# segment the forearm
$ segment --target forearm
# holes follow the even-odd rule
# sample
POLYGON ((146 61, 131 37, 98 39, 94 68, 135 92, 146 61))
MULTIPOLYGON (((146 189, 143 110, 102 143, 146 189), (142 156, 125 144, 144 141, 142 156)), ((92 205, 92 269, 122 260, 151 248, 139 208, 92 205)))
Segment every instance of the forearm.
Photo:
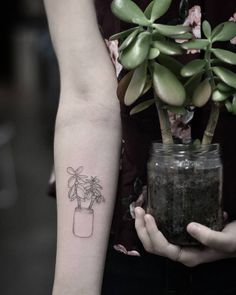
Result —
POLYGON ((106 250, 116 192, 116 188, 119 168, 120 140, 120 122, 119 105, 116 93, 117 82, 114 69, 103 40, 98 29, 93 0, 45 0, 46 9, 49 22, 50 32, 60 68, 61 94, 55 133, 55 168, 57 188, 58 220, 58 231, 56 269, 53 295, 96 295, 100 294, 106 250), (73 171, 80 167, 80 174, 87 176, 81 178, 77 175, 73 178, 73 171), (95 188, 91 183, 95 176, 95 188))
POLYGON ((90 84, 95 82, 98 87, 94 87, 98 92, 104 87, 104 83, 107 83, 106 87, 114 87, 107 82, 106 78, 112 70, 115 73, 113 66, 109 61, 109 56, 104 41, 102 40, 96 18, 94 0, 44 0, 45 4, 52 41, 58 60, 60 70, 61 82, 61 91, 66 93, 63 97, 67 97, 67 94, 79 90, 87 91, 89 87, 90 92, 91 90, 90 84), (104 60, 106 64, 104 68, 104 60))
MULTIPOLYGON (((98 295, 100 292, 107 244, 114 204, 119 167, 120 139, 120 121, 118 108, 114 108, 112 113, 105 111, 99 111, 99 107, 95 105, 88 105, 87 102, 80 102, 76 108, 71 109, 72 112, 76 112, 77 119, 72 123, 71 119, 67 125, 65 118, 67 114, 60 110, 58 115, 55 140, 55 166, 57 186, 58 222, 58 231, 57 254, 56 271, 53 295, 75 294, 98 295), (77 201, 81 201, 81 207, 88 208, 91 203, 91 193, 86 201, 74 199, 74 201, 70 201, 68 193, 69 193, 68 180, 72 175, 67 173, 67 168, 70 167, 76 169, 81 166, 83 167, 82 175, 86 175, 88 181, 91 176, 96 176, 100 181, 100 185, 104 188, 100 190, 105 200, 98 203, 94 202, 92 207, 94 216, 93 227, 90 233, 90 229, 91 224, 87 224, 89 221, 81 215, 81 218, 74 223, 73 218, 75 208, 79 206, 77 201), (87 229, 87 233, 79 232, 80 227, 87 229), (84 237, 90 234, 90 237, 84 237)), ((78 197, 85 197, 80 189, 78 197)))

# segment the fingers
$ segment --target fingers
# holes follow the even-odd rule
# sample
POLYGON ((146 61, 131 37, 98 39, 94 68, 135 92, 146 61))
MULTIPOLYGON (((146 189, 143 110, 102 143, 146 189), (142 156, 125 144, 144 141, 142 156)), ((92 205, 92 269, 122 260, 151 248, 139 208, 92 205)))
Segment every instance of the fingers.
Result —
POLYGON ((210 248, 220 251, 226 252, 231 252, 231 246, 232 244, 236 244, 236 238, 226 231, 218 232, 219 231, 214 231, 207 227, 198 223, 192 222, 187 226, 187 230, 191 236, 192 236, 199 241, 204 245, 210 248), (232 242, 235 241, 234 243, 232 242))
POLYGON ((180 251, 180 247, 170 244, 163 235, 158 229, 155 222, 154 218, 149 214, 145 214, 145 211, 141 208, 137 207, 135 210, 135 227, 137 231, 137 233, 146 251, 155 254, 167 257, 173 260, 177 260, 179 257, 180 251))
POLYGON ((153 250, 154 248, 155 254, 157 254, 169 258, 176 261, 176 260, 180 259, 181 248, 168 242, 167 240, 157 227, 156 223, 154 219, 150 214, 146 214, 144 218, 145 219, 147 232, 150 238, 152 245, 153 250))
POLYGON ((213 231, 205 226, 194 222, 190 223, 187 227, 188 232, 195 238, 207 247, 182 247, 169 243, 164 236, 159 230, 153 217, 149 214, 145 214, 145 211, 139 207, 135 209, 135 226, 139 237, 146 251, 155 254, 163 256, 175 261, 177 261, 187 266, 192 267, 202 263, 206 263, 229 257, 236 256, 236 237, 235 233, 236 229, 236 221, 226 225, 222 232, 213 231))
POLYGON ((136 207, 135 210, 135 226, 138 236, 142 243, 146 251, 152 253, 152 244, 149 236, 147 232, 146 226, 144 218, 145 214, 145 211, 140 207, 136 207))

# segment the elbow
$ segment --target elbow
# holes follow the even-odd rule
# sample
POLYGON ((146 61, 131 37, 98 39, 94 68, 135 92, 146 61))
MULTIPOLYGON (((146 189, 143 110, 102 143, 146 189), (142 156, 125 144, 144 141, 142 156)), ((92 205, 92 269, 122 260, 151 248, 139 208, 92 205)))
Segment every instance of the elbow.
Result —
POLYGON ((74 125, 83 124, 91 124, 96 128, 100 126, 108 129, 111 128, 114 130, 120 131, 121 127, 120 109, 120 105, 116 94, 112 93, 108 96, 107 93, 102 97, 89 93, 86 89, 85 93, 80 91, 76 96, 73 95, 70 99, 68 95, 65 97, 61 95, 59 106, 56 119, 56 124, 55 128, 60 129, 74 125))

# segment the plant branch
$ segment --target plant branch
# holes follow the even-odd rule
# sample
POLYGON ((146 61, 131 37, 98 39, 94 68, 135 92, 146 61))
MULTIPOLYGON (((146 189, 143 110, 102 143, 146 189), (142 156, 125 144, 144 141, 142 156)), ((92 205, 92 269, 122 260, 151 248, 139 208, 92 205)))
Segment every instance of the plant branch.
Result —
MULTIPOLYGON (((220 110, 219 105, 218 103, 212 102, 212 104, 209 118, 206 129, 205 129, 203 138, 202 143, 202 145, 206 145, 211 143, 213 138, 216 127, 218 122, 220 110)), ((205 58, 207 62, 207 70, 208 76, 210 79, 210 81, 209 81, 213 92, 216 86, 215 84, 214 77, 213 73, 211 69, 211 57, 210 46, 209 46, 205 54, 205 58)))
POLYGON ((154 94, 155 104, 157 109, 159 120, 161 132, 162 140, 163 144, 173 144, 173 140, 171 130, 170 121, 169 123, 169 118, 167 110, 162 108, 162 104, 159 98, 156 94, 154 90, 153 92, 154 94))

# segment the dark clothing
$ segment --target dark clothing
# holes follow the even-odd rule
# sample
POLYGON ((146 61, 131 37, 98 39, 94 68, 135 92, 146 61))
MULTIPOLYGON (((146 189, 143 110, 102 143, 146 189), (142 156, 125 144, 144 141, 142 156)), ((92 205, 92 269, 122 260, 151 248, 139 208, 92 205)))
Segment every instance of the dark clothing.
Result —
MULTIPOLYGON (((127 108, 122 101, 121 104, 122 136, 123 142, 121 161, 121 168, 118 187, 117 202, 114 217, 112 230, 113 244, 123 245, 128 251, 135 250, 143 252, 141 244, 136 234, 134 227, 134 220, 131 216, 129 207, 131 203, 136 201, 139 195, 136 192, 137 185, 146 185, 146 168, 149 152, 151 142, 155 140, 161 140, 159 124, 156 110, 154 106, 134 116, 130 116, 129 112, 133 106, 127 108)), ((236 171, 236 137, 232 135, 236 129, 236 117, 229 113, 225 109, 222 113, 218 124, 213 142, 218 142, 221 146, 224 171, 223 206, 224 210, 228 212, 230 220, 236 219, 236 183, 235 179, 236 171)), ((224 1, 218 0, 196 0, 188 2, 187 10, 196 5, 201 6, 202 20, 209 20, 213 28, 219 23, 230 19, 236 11, 236 0, 230 0, 224 1)), ((109 7, 111 1, 96 0, 96 4, 98 13, 98 19, 103 33, 105 37, 122 30, 133 26, 126 23, 120 22, 112 14, 109 7)), ((209 116, 208 107, 196 111, 192 123, 192 138, 202 138, 204 129, 209 116)), ((183 14, 179 10, 181 0, 173 0, 170 9, 159 21, 168 24, 180 24, 184 22, 183 14)), ((137 0, 136 3, 142 8, 146 7, 150 1, 137 0)), ((236 45, 232 45, 229 41, 227 46, 236 51, 236 45)), ((191 54, 184 57, 185 61, 191 59, 191 54)), ((145 96, 152 98, 151 92, 145 96)), ((137 102, 138 103, 144 98, 140 98, 137 102)))
POLYGON ((141 257, 134 257, 122 254, 111 248, 108 252, 103 284, 102 295, 189 295, 236 295, 236 290, 235 273, 236 259, 229 259, 202 265, 192 268, 186 267, 179 263, 173 262, 165 258, 147 253, 141 257))
MULTIPOLYGON (((130 214, 130 204, 138 199, 137 186, 146 185, 146 167, 149 154, 150 145, 153 140, 160 140, 161 136, 155 107, 146 110, 134 116, 129 115, 131 107, 126 107, 121 101, 122 138, 123 142, 121 160, 121 168, 118 187, 117 200, 105 270, 102 295, 150 294, 165 295, 170 294, 177 295, 231 295, 236 294, 236 284, 235 277, 236 259, 228 259, 198 266, 191 269, 162 257, 146 253, 143 248, 136 234, 134 222, 130 214), (137 250, 142 257, 134 257, 118 253, 111 247, 115 245, 122 245, 128 251, 137 250)), ((235 179, 236 171, 236 139, 234 135, 236 128, 236 117, 223 110, 221 114, 213 142, 220 142, 224 167, 223 206, 228 213, 230 221, 236 219, 236 183, 235 179)), ((195 5, 201 5, 202 19, 207 19, 214 28, 218 23, 229 20, 236 11, 236 1, 203 0, 201 1, 189 1, 189 9, 195 5)), ((98 15, 98 19, 102 21, 102 33, 107 37, 131 26, 115 20, 107 7, 110 1, 97 0, 98 13, 102 11, 102 18, 98 15)), ((203 109, 196 111, 192 123, 192 138, 201 138, 209 115, 207 106, 203 109)), ((169 24, 183 23, 184 19, 179 14, 179 7, 180 1, 172 1, 171 10, 162 18, 161 22, 169 24)), ((143 9, 150 1, 137 0, 136 3, 143 9)), ((229 45, 230 49, 236 50, 235 45, 229 45)))

